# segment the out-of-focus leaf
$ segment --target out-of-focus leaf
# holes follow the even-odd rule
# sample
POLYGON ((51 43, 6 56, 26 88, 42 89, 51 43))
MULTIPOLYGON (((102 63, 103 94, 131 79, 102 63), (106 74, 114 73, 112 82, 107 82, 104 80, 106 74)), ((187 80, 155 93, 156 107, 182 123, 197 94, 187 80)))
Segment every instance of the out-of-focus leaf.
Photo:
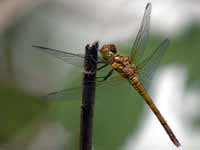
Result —
POLYGON ((28 96, 23 93, 18 89, 14 88, 0 86, 0 136, 0 142, 4 142, 6 141, 13 136, 20 130, 27 126, 28 125, 42 113, 45 109, 47 105, 41 101, 33 97, 29 96, 28 96))

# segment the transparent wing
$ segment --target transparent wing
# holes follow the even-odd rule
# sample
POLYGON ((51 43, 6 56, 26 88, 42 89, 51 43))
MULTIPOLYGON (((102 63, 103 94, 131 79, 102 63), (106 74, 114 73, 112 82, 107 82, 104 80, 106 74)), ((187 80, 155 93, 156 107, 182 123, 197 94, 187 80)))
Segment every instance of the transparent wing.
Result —
MULTIPOLYGON (((42 97, 42 99, 47 101, 52 100, 81 100, 82 94, 82 88, 84 87, 80 86, 76 86, 78 87, 68 88, 70 89, 65 89, 63 90, 50 93, 47 95, 42 97)), ((98 89, 103 87, 107 87, 111 88, 116 86, 114 85, 122 85, 120 84, 125 83, 127 82, 123 80, 125 79, 120 76, 120 75, 116 75, 112 77, 111 77, 107 80, 103 82, 97 82, 96 84, 97 90, 98 92, 98 89)))
POLYGON ((131 59, 133 63, 137 64, 141 57, 143 56, 145 48, 146 48, 149 36, 150 25, 150 21, 151 9, 152 8, 151 3, 149 3, 146 5, 145 12, 143 18, 142 23, 140 27, 140 28, 133 45, 132 47, 131 54, 131 59))
POLYGON ((53 56, 59 59, 64 61, 65 62, 69 64, 75 65, 75 66, 83 68, 84 59, 84 55, 82 54, 76 54, 68 52, 66 52, 59 50, 49 48, 41 46, 37 46, 36 45, 32 46, 40 50, 41 51, 53 56))
POLYGON ((81 86, 79 87, 80 86, 71 88, 58 91, 52 92, 47 95, 41 97, 41 99, 45 101, 57 100, 61 101, 59 100, 80 100, 81 98, 81 86))
POLYGON ((146 88, 148 88, 150 82, 152 78, 154 73, 155 73, 155 71, 158 67, 162 58, 163 57, 166 50, 169 45, 169 43, 170 43, 168 39, 165 39, 153 53, 142 62, 142 63, 138 65, 139 73, 139 77, 141 81, 142 81, 146 88))

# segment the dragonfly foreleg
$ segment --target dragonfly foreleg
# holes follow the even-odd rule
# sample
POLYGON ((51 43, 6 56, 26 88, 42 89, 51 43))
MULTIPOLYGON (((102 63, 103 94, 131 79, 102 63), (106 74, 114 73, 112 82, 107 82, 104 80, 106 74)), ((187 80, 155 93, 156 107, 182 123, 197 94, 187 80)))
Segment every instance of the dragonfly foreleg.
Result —
POLYGON ((101 77, 97 77, 97 79, 102 79, 97 81, 101 82, 106 81, 112 74, 114 70, 112 68, 106 75, 101 77))
POLYGON ((98 68, 97 67, 97 71, 98 71, 108 66, 110 64, 105 64, 103 65, 98 68))
POLYGON ((98 59, 97 64, 104 64, 107 63, 103 60, 99 60, 98 59))

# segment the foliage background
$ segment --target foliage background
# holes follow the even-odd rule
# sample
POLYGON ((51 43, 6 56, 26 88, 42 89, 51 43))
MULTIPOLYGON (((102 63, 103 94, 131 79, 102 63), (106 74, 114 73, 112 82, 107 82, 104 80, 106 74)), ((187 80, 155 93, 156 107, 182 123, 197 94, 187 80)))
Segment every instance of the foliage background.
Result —
MULTIPOLYGON (((40 100, 40 96, 45 95, 49 92, 81 84, 81 70, 39 52, 31 46, 36 44, 59 49, 83 53, 84 47, 86 43, 90 43, 98 39, 101 45, 109 42, 116 43, 122 53, 128 54, 134 37, 138 29, 146 2, 148 1, 121 1, 104 3, 99 1, 88 1, 82 2, 78 1, 44 1, 15 0, 0 2, 2 7, 0 15, 0 115, 1 122, 0 125, 0 149, 12 150, 22 149, 26 150, 45 149, 51 150, 64 149, 77 149, 79 129, 79 121, 80 101, 76 100, 70 101, 54 101, 48 102, 40 100)), ((184 68, 186 72, 185 86, 183 92, 189 95, 188 97, 182 97, 180 105, 175 107, 182 107, 175 112, 177 120, 181 120, 181 126, 184 133, 177 132, 181 140, 188 149, 198 149, 200 146, 194 142, 199 140, 199 134, 198 134, 200 122, 198 107, 199 74, 200 73, 198 59, 200 57, 199 46, 200 29, 198 19, 198 11, 194 10, 198 2, 194 1, 189 2, 183 1, 177 1, 183 4, 181 10, 180 4, 174 1, 168 2, 162 4, 156 1, 152 1, 153 7, 151 38, 148 48, 152 50, 167 36, 171 39, 171 44, 163 61, 162 67, 176 65, 177 69, 184 68), (188 8, 190 19, 185 14, 179 15, 184 8, 188 8), (190 138, 194 138, 191 143, 186 143, 187 135, 191 132, 190 138), (163 11, 173 7, 177 8, 177 13, 174 11, 163 11), (153 17, 169 15, 161 18, 160 22, 153 17), (171 23, 174 16, 176 25, 171 23)), ((94 149, 98 150, 107 149, 137 149, 138 144, 133 147, 129 147, 125 144, 133 138, 132 143, 136 143, 134 140, 146 122, 147 117, 146 108, 142 99, 126 84, 114 85, 116 86, 109 85, 102 88, 98 89, 95 111, 94 130, 94 149)), ((150 149, 160 148, 165 149, 169 148, 175 149, 166 136, 164 134, 159 140, 169 145, 159 145, 156 140, 152 140, 150 145, 146 146, 150 149)), ((147 55, 152 51, 147 51, 147 55)), ((178 93, 179 88, 174 93, 178 93)))

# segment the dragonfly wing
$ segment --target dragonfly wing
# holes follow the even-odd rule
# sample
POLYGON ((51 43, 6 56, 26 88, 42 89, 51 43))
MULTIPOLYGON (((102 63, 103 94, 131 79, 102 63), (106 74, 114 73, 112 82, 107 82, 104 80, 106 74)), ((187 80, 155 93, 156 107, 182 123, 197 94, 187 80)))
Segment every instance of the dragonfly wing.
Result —
POLYGON ((53 56, 69 64, 75 65, 75 66, 83 68, 84 59, 84 55, 82 54, 76 54, 63 51, 49 48, 41 46, 32 46, 38 49, 43 52, 53 56))
POLYGON ((153 53, 148 57, 140 64, 138 66, 139 72, 139 76, 146 88, 148 88, 150 82, 152 78, 154 73, 155 73, 155 71, 158 67, 162 58, 163 57, 166 50, 169 45, 169 43, 170 43, 168 39, 165 39, 153 53))
POLYGON ((62 90, 58 91, 52 92, 45 96, 42 96, 41 99, 45 101, 56 100, 80 100, 81 96, 81 85, 80 87, 76 87, 62 90))
MULTIPOLYGON (((68 88, 70 89, 65 89, 63 90, 50 93, 47 95, 42 97, 42 99, 47 101, 52 100, 81 100, 82 94, 82 88, 84 87, 80 86, 76 86, 78 87, 68 88)), ((112 77, 111 77, 107 80, 102 82, 98 82, 98 80, 96 84, 97 90, 100 88, 104 87, 108 87, 111 88, 116 86, 114 85, 120 85, 120 84, 125 82, 126 83, 120 75, 116 75, 112 77)))
POLYGON ((140 28, 133 45, 132 47, 131 54, 131 58, 132 62, 137 64, 138 62, 139 64, 138 60, 140 60, 144 53, 145 48, 146 48, 149 36, 150 24, 151 8, 151 3, 148 3, 146 6, 145 11, 142 22, 140 28))

